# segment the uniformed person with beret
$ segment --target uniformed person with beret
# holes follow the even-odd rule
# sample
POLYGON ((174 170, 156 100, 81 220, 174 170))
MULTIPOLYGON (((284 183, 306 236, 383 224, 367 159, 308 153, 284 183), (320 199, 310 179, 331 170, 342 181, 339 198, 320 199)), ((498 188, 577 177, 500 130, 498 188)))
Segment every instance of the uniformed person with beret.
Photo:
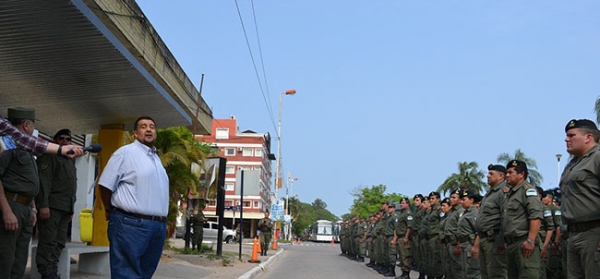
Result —
POLYGON ((561 223, 561 214, 560 209, 553 204, 553 191, 547 190, 542 193, 542 203, 550 209, 552 215, 554 226, 554 232, 550 240, 550 244, 548 250, 548 259, 546 269, 546 278, 552 279, 556 279, 563 278, 562 270, 562 266, 560 252, 560 243, 559 243, 561 235, 560 227, 561 223))
POLYGON ((396 223, 395 229, 395 233, 394 242, 396 243, 397 251, 399 254, 401 265, 401 269, 402 273, 399 278, 402 279, 408 279, 411 268, 410 241, 409 241, 412 234, 412 225, 413 219, 412 212, 410 209, 410 203, 409 198, 405 197, 400 200, 400 206, 401 210, 396 223))
MULTIPOLYGON (((551 242, 555 228, 554 220, 551 209, 546 205, 542 201, 543 211, 543 216, 540 227, 539 234, 542 244, 540 264, 540 278, 547 279, 546 269, 548 264, 548 259, 551 242)), ((545 191, 541 187, 537 186, 536 189, 541 202, 543 198, 542 194, 545 191)))
POLYGON ((513 160, 507 164, 507 183, 510 188, 503 210, 502 227, 507 247, 506 253, 507 261, 508 278, 538 278, 539 274, 541 242, 538 235, 543 214, 543 209, 542 204, 538 197, 537 190, 525 181, 528 175, 528 170, 526 165, 523 161, 513 160))
POLYGON ((475 205, 477 194, 470 190, 462 191, 462 207, 464 208, 464 212, 460 213, 459 216, 457 232, 457 236, 459 244, 457 245, 456 250, 460 256, 461 268, 460 272, 457 274, 457 278, 472 279, 480 279, 480 263, 476 255, 473 255, 473 252, 478 253, 477 248, 473 250, 477 232, 475 226, 475 220, 478 214, 478 210, 475 205))
POLYGON ((507 269, 505 251, 505 242, 501 227, 502 211, 506 196, 509 191, 505 181, 507 169, 501 165, 490 164, 488 167, 487 182, 490 188, 486 193, 481 203, 478 217, 476 219, 476 227, 478 234, 475 241, 475 247, 478 247, 478 257, 480 262, 481 274, 481 279, 505 279, 507 275, 507 269))
POLYGON ((374 268, 377 271, 382 274, 386 271, 386 265, 387 257, 384 250, 385 227, 386 221, 389 215, 388 212, 388 202, 384 201, 381 205, 381 214, 378 223, 376 227, 377 232, 376 247, 377 259, 377 263, 374 268))
MULTIPOLYGON (((36 257, 37 268, 43 279, 58 278, 58 265, 59 257, 67 241, 69 223, 73 215, 77 188, 76 169, 73 160, 62 155, 44 154, 38 160, 38 166, 40 181, 40 189, 36 199, 36 203, 39 211, 38 228, 38 245, 36 257)), ((71 144, 71 131, 68 129, 61 129, 53 136, 53 142, 60 145, 67 145, 71 144)))
POLYGON ((416 269, 420 271, 420 269, 423 264, 422 255, 420 247, 420 236, 419 238, 421 224, 422 220, 423 212, 422 206, 423 196, 422 194, 416 194, 413 198, 414 211, 413 218, 413 230, 411 240, 411 250, 413 258, 413 262, 416 264, 416 269))
POLYGON ((431 205, 431 212, 428 216, 426 220, 427 225, 429 242, 428 241, 430 251, 428 265, 433 268, 429 268, 429 274, 428 278, 442 278, 442 271, 439 267, 442 265, 441 258, 441 253, 442 247, 438 240, 439 238, 439 228, 438 226, 441 219, 440 193, 434 191, 429 194, 429 198, 431 205))
POLYGON ((366 249, 368 254, 369 260, 369 261, 366 265, 367 267, 371 267, 375 264, 374 257, 374 248, 373 241, 376 236, 374 229, 376 222, 376 218, 377 218, 375 214, 371 214, 369 220, 370 220, 368 226, 367 230, 366 249))
MULTIPOLYGON (((26 151, 19 149, 5 151, 0 157, 0 212, 3 222, 0 228, 0 278, 23 278, 28 260, 29 245, 36 219, 36 211, 34 199, 39 190, 39 179, 36 162, 33 156, 26 151)), ((28 108, 8 108, 8 120, 22 133, 32 135, 35 128, 35 110, 28 108)))
POLYGON ((442 262, 443 272, 444 278, 451 278, 447 275, 451 273, 450 269, 451 267, 450 265, 451 261, 450 256, 447 249, 443 249, 447 246, 450 236, 445 235, 445 230, 448 214, 448 213, 452 208, 450 204, 450 198, 444 198, 441 202, 442 217, 439 226, 439 240, 442 246, 442 262))
POLYGON ((372 255, 374 263, 371 267, 377 271, 383 267, 382 252, 383 247, 382 246, 382 232, 383 224, 382 220, 384 212, 381 208, 376 214, 375 223, 372 234, 373 234, 373 238, 372 242, 374 254, 372 255))
POLYGON ((427 220, 429 216, 433 211, 431 207, 431 203, 428 198, 424 198, 422 205, 423 212, 421 226, 419 230, 419 235, 421 256, 423 260, 421 266, 419 266, 419 279, 424 279, 426 275, 430 279, 430 270, 435 268, 435 266, 430 266, 429 259, 431 251, 429 247, 428 226, 427 220))
POLYGON ((271 241, 271 237, 273 228, 273 223, 271 219, 268 217, 270 216, 269 211, 265 211, 264 216, 264 218, 259 221, 258 228, 261 232, 260 236, 261 250, 261 255, 263 256, 267 256, 267 252, 269 248, 269 245, 271 241))
POLYGON ((349 254, 348 258, 354 260, 356 259, 358 253, 357 250, 358 250, 356 236, 356 232, 359 219, 355 216, 352 216, 350 223, 350 226, 348 231, 349 235, 349 246, 350 244, 349 254))
POLYGON ((600 265, 598 264, 600 256, 600 212, 598 208, 600 201, 600 152, 598 144, 600 137, 600 132, 593 121, 586 119, 572 120, 567 123, 565 128, 566 136, 565 140, 567 147, 567 152, 572 155, 572 160, 565 166, 560 182, 560 187, 562 191, 562 217, 567 226, 569 232, 567 255, 568 262, 567 267, 568 278, 600 278, 600 265))
POLYGON ((193 233, 192 240, 192 250, 196 248, 198 252, 202 250, 203 234, 203 230, 205 221, 205 216, 203 210, 206 208, 203 200, 199 206, 200 207, 194 207, 192 217, 191 216, 192 222, 193 233))
POLYGON ((459 189, 455 189, 451 191, 449 200, 450 204, 450 209, 446 216, 446 222, 444 229, 444 233, 446 240, 443 249, 448 255, 448 259, 449 269, 445 277, 449 279, 462 278, 457 275, 461 273, 461 260, 460 253, 457 254, 457 250, 458 241, 457 237, 459 216, 464 212, 464 208, 461 205, 462 201, 461 197, 462 191, 459 189))
POLYGON ((340 247, 341 251, 340 256, 345 256, 347 253, 346 243, 347 239, 347 220, 343 220, 343 221, 340 226, 340 234, 339 232, 340 240, 340 247))
POLYGON ((384 235, 383 254, 385 259, 384 263, 385 267, 383 270, 382 274, 387 277, 395 277, 396 255, 396 241, 394 240, 396 224, 398 222, 398 218, 395 213, 395 204, 392 200, 388 204, 388 215, 385 222, 384 227, 384 235))

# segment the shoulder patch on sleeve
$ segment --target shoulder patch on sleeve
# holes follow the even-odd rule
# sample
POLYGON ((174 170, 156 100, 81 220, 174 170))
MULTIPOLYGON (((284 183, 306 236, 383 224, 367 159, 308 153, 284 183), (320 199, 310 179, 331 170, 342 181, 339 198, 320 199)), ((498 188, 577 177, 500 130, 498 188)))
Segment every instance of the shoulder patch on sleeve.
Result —
POLYGON ((556 216, 561 216, 562 214, 560 210, 556 210, 555 213, 556 216))
POLYGON ((527 188, 526 195, 528 197, 533 197, 531 196, 537 197, 538 195, 537 190, 532 188, 528 189, 527 188))
POLYGON ((544 217, 551 217, 552 215, 552 214, 550 210, 545 210, 543 213, 544 217))
POLYGON ((442 218, 446 215, 444 214, 446 213, 442 212, 439 214, 440 218, 442 218))
POLYGON ((408 217, 407 215, 407 220, 409 221, 413 220, 413 216, 409 215, 408 217))

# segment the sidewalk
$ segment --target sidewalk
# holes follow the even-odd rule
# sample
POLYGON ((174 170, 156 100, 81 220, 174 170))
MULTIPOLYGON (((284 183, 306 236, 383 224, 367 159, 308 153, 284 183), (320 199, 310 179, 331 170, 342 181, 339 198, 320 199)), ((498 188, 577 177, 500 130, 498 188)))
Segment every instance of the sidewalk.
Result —
MULTIPOLYGON (((253 278, 274 261, 274 260, 282 251, 281 247, 278 247, 278 251, 269 250, 268 256, 259 256, 260 263, 249 263, 251 256, 253 243, 253 239, 245 239, 242 245, 242 249, 241 262, 239 259, 239 243, 223 244, 222 255, 222 259, 212 259, 204 255, 194 255, 180 254, 172 250, 165 249, 158 267, 153 277, 157 279, 176 278, 191 278, 226 279, 237 278, 243 276, 242 278, 253 278)), ((108 276, 87 274, 78 272, 78 264, 71 264, 71 278, 84 278, 93 279, 108 278, 108 276)), ((172 239, 169 240, 171 246, 175 248, 184 248, 184 241, 181 239, 172 239)), ((30 278, 29 266, 24 278, 30 278)), ((72 255, 72 257, 78 260, 78 255, 72 255)), ((213 251, 216 251, 216 244, 214 242, 213 251)))

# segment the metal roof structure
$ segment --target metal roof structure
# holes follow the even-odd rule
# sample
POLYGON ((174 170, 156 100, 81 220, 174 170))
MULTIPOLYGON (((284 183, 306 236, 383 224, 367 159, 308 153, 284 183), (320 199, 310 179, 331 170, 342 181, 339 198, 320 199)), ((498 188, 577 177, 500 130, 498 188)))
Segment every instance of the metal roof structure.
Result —
POLYGON ((134 0, 2 0, 0 4, 0 101, 0 114, 6 116, 7 108, 17 106, 36 108, 36 128, 49 135, 62 128, 70 128, 74 134, 97 133, 101 125, 124 124, 126 129, 131 129, 134 120, 141 115, 148 115, 155 119, 158 127, 185 126, 196 126, 196 134, 210 134, 212 112, 134 0))

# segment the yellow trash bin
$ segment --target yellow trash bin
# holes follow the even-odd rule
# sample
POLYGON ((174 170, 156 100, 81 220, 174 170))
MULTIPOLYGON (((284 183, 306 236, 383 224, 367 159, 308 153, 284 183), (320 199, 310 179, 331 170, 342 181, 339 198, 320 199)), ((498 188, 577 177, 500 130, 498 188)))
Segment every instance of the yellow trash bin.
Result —
POLYGON ((93 222, 92 209, 86 208, 81 210, 79 218, 80 222, 80 237, 82 242, 91 242, 92 240, 93 226, 93 222))

